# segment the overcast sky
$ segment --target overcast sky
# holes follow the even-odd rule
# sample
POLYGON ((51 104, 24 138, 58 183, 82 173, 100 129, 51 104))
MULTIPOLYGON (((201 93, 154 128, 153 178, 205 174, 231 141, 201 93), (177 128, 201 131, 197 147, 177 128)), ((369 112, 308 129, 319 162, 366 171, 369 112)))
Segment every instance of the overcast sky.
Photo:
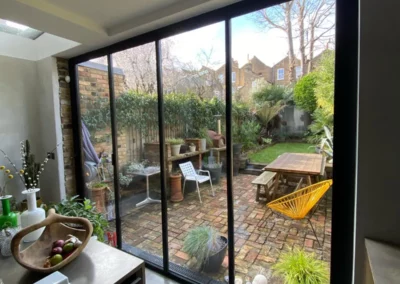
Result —
MULTIPOLYGON (((284 32, 279 30, 268 30, 270 31, 261 30, 252 20, 249 16, 242 16, 232 20, 232 48, 233 58, 239 61, 240 66, 244 65, 247 61, 247 56, 251 57, 256 56, 268 65, 272 66, 273 64, 278 62, 287 55, 287 42, 284 32)), ((179 58, 180 61, 197 63, 198 54, 203 48, 206 52, 213 50, 212 62, 219 62, 221 66, 225 60, 225 46, 224 41, 225 36, 224 23, 222 22, 172 37, 174 44, 172 48, 172 53, 179 58)))
MULTIPOLYGON (((233 58, 239 61, 239 66, 243 66, 247 61, 247 57, 251 58, 255 55, 266 64, 272 66, 288 55, 288 46, 286 36, 284 32, 276 29, 264 30, 259 27, 248 14, 233 19, 232 24, 232 48, 233 58)), ((198 59, 198 53, 203 49, 207 51, 213 50, 213 61, 218 62, 214 67, 220 67, 225 61, 225 50, 224 38, 225 34, 223 21, 222 22, 171 37, 174 43, 172 49, 172 53, 182 62, 191 62, 196 65, 201 65, 198 59)), ((298 53, 298 40, 294 40, 295 53, 298 53)), ((314 55, 319 54, 322 50, 320 46, 320 50, 317 50, 314 55)))

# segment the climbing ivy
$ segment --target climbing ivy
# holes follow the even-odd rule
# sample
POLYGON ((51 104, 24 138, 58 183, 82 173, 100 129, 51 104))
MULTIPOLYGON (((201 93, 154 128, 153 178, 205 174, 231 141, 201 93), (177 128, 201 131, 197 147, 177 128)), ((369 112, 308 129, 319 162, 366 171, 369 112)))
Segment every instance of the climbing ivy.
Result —
MULTIPOLYGON (((216 98, 201 100, 194 94, 166 94, 164 97, 164 119, 166 125, 176 125, 185 124, 185 137, 200 137, 204 128, 216 130, 216 119, 213 115, 221 114, 223 128, 225 123, 225 103, 216 98)), ((133 126, 145 136, 149 129, 153 129, 158 127, 158 102, 157 95, 153 94, 145 94, 129 91, 119 96, 116 100, 116 117, 119 131, 133 126)), ((83 120, 92 134, 97 131, 101 131, 110 125, 110 113, 108 100, 99 99, 95 104, 82 115, 83 120)), ((246 121, 251 121, 255 118, 249 106, 241 103, 234 103, 232 109, 233 118, 235 123, 240 123, 246 121)))

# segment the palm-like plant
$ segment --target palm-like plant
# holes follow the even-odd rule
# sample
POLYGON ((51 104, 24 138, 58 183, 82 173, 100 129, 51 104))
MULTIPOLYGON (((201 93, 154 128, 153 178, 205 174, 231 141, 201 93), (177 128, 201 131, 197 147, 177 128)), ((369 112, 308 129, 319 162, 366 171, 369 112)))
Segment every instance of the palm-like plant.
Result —
POLYGON ((275 264, 272 268, 275 274, 283 278, 285 284, 322 284, 329 283, 329 270, 327 264, 320 260, 316 259, 314 254, 307 253, 302 250, 297 250, 280 255, 279 262, 275 264))

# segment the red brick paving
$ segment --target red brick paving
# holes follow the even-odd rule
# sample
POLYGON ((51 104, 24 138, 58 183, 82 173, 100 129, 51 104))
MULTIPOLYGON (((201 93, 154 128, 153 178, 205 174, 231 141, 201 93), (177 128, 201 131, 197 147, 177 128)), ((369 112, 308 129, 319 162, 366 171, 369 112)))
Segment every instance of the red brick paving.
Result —
MULTIPOLYGON (((309 252, 314 252, 319 259, 330 262, 331 209, 331 196, 330 191, 321 201, 312 221, 317 233, 318 238, 323 246, 320 248, 306 220, 290 220, 274 213, 266 207, 265 202, 255 202, 255 189, 250 182, 256 177, 252 175, 239 175, 234 178, 235 262, 236 274, 244 280, 251 281, 254 276, 259 273, 266 275, 270 283, 282 283, 271 275, 270 267, 278 260, 281 253, 297 248, 301 248, 309 252)), ((222 179, 219 185, 215 186, 215 197, 211 196, 206 185, 201 185, 201 192, 203 204, 200 203, 196 192, 186 193, 184 201, 177 203, 168 203, 169 249, 171 262, 193 269, 198 269, 197 262, 182 251, 183 241, 187 233, 190 229, 200 225, 211 225, 218 229, 221 234, 227 237, 226 180, 222 179)), ((135 208, 134 204, 128 214, 122 218, 123 241, 131 245, 156 255, 162 256, 161 225, 161 204, 152 204, 141 208, 135 208)), ((221 281, 227 275, 228 259, 226 256, 219 273, 210 276, 221 281)), ((286 189, 281 187, 281 191, 286 189)))

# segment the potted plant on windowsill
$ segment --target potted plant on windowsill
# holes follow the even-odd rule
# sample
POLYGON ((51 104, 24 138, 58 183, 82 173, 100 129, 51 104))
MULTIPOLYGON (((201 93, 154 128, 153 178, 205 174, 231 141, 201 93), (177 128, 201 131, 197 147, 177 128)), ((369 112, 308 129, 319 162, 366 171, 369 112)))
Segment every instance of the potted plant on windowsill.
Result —
POLYGON ((219 183, 220 178, 222 170, 222 163, 210 162, 212 163, 206 163, 203 165, 204 169, 209 171, 211 176, 212 183, 215 184, 219 183))
POLYGON ((199 226, 189 231, 188 235, 184 238, 183 251, 187 253, 190 257, 195 257, 199 263, 202 271, 207 272, 218 272, 220 268, 226 253, 227 245, 228 241, 225 237, 220 235, 218 231, 214 228, 209 226, 199 226))
POLYGON ((180 152, 181 145, 185 144, 184 143, 184 140, 179 138, 171 138, 166 140, 166 142, 170 144, 171 150, 171 156, 178 156, 180 152))

